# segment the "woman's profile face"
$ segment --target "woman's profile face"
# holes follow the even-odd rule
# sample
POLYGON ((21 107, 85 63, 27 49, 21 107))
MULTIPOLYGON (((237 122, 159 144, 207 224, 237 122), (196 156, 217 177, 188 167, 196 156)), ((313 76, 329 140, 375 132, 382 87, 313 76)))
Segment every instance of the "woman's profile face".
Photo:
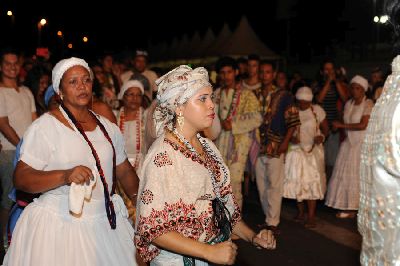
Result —
POLYGON ((92 95, 92 87, 93 81, 87 69, 82 66, 77 65, 70 68, 64 73, 60 83, 60 92, 63 98, 63 103, 76 106, 86 106, 91 101, 92 95))
POLYGON ((211 87, 205 87, 201 89, 189 99, 183 107, 183 114, 185 123, 184 127, 190 126, 196 131, 200 131, 205 129, 211 126, 215 115, 214 108, 213 95, 213 91, 211 87))

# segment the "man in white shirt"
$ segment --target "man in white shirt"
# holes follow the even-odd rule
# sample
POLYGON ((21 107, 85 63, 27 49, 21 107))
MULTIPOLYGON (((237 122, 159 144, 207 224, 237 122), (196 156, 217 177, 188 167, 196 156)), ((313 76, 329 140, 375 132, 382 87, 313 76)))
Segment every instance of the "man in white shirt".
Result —
POLYGON ((0 141, 2 145, 2 149, 0 152, 0 175, 2 191, 0 205, 0 229, 3 237, 8 217, 8 212, 13 202, 7 197, 12 187, 13 171, 13 162, 16 147, 28 127, 29 127, 33 120, 37 118, 34 98, 31 92, 28 88, 18 84, 18 75, 20 71, 20 66, 18 62, 18 56, 17 52, 11 49, 5 49, 0 55, 0 135, 0 141))
POLYGON ((154 92, 157 92, 157 86, 155 82, 158 77, 156 73, 154 71, 147 69, 148 59, 148 55, 147 51, 137 50, 134 57, 132 61, 133 70, 131 70, 124 72, 121 76, 122 83, 130 79, 132 75, 136 72, 146 77, 148 80, 150 84, 150 88, 148 90, 145 85, 145 96, 149 99, 150 103, 152 101, 154 92))

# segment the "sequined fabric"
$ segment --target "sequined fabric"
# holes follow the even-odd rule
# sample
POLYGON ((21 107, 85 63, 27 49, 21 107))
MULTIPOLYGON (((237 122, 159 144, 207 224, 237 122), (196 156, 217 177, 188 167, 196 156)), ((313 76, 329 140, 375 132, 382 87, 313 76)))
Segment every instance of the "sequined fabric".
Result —
POLYGON ((358 227, 363 238, 361 256, 361 265, 400 265, 400 151, 400 56, 397 56, 392 63, 392 74, 387 79, 381 96, 378 100, 372 112, 361 152, 361 159, 360 170, 361 174, 360 191, 360 205, 358 217, 358 227))

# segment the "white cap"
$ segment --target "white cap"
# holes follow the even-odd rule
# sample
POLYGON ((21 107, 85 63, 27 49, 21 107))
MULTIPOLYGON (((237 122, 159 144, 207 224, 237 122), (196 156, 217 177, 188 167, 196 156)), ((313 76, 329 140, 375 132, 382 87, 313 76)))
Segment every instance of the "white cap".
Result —
POLYGON ((121 101, 126 91, 130 88, 135 87, 140 89, 142 96, 144 93, 144 87, 142 83, 138 80, 127 80, 122 86, 118 95, 118 99, 121 101))
POLYGON ((311 102, 313 98, 313 94, 311 88, 307 87, 302 87, 298 89, 296 93, 296 99, 298 100, 302 100, 311 102))
POLYGON ((369 90, 368 89, 368 83, 367 79, 366 79, 363 77, 359 75, 355 75, 357 76, 354 76, 350 82, 350 84, 355 83, 359 84, 360 86, 364 88, 365 91, 369 90))
POLYGON ((89 66, 85 60, 79 58, 73 57, 70 58, 61 60, 55 65, 52 71, 52 83, 54 91, 58 94, 59 94, 59 88, 60 82, 64 73, 69 69, 74 66, 80 65, 81 66, 87 69, 91 78, 93 78, 93 76, 92 71, 91 71, 89 66))

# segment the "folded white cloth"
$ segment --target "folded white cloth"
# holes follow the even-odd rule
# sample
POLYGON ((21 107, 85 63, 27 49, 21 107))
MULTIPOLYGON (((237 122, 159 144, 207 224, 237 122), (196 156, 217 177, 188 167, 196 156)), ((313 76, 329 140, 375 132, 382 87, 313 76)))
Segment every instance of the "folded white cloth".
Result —
POLYGON ((73 182, 71 184, 69 194, 69 209, 72 213, 76 215, 80 215, 82 211, 84 202, 85 199, 90 200, 91 198, 92 190, 99 176, 98 171, 96 170, 92 170, 93 180, 90 179, 90 183, 87 185, 86 183, 82 184, 77 184, 73 182))
POLYGON ((117 214, 119 213, 122 217, 127 218, 128 218, 129 214, 124 202, 120 195, 116 194, 115 194, 111 196, 111 199, 113 203, 115 212, 117 214))

